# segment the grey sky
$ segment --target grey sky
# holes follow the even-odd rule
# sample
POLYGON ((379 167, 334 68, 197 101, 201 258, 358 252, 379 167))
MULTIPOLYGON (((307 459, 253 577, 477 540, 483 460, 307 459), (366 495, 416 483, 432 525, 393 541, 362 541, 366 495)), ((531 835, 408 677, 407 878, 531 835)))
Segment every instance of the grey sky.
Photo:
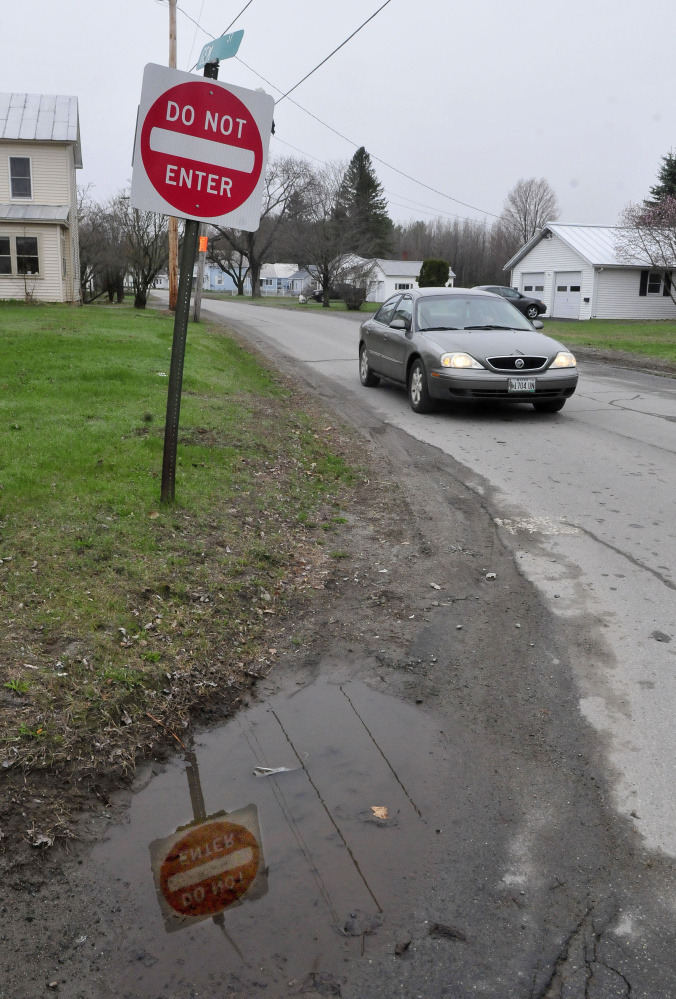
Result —
MULTIPOLYGON (((292 95, 299 103, 369 151, 437 189, 487 211, 499 214, 507 191, 520 177, 545 176, 555 188, 562 206, 561 221, 613 224, 626 201, 643 199, 654 180, 661 156, 676 144, 676 109, 673 98, 673 40, 676 35, 676 4, 658 0, 648 7, 628 0, 571 0, 556 6, 537 0, 474 0, 472 4, 435 0, 392 0, 377 18, 292 95)), ((4 0, 0 10, 0 90, 71 94, 79 97, 84 166, 79 181, 95 184, 94 195, 105 198, 127 182, 143 66, 148 62, 168 62, 168 9, 159 0, 26 0, 12 4, 4 0)), ((288 89, 378 7, 382 0, 255 0, 235 26, 245 30, 240 56, 279 88, 288 89)), ((286 100, 276 110, 276 135, 270 147, 277 154, 294 153, 284 142, 322 160, 349 159, 355 149, 286 100)), ((221 34, 246 0, 179 0, 179 6, 204 26, 206 34, 178 11, 178 69, 189 69, 209 36, 221 34)), ((442 212, 477 217, 476 213, 430 192, 376 163, 394 219, 429 218, 442 212)), ((221 64, 220 79, 247 87, 263 86, 262 81, 235 59, 221 64)))

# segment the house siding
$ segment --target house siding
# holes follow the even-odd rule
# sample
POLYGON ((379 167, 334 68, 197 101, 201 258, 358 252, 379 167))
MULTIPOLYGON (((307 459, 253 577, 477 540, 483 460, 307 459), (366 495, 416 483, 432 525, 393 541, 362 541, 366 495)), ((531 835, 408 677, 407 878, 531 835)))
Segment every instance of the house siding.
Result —
POLYGON ((592 311, 592 297, 594 277, 594 268, 562 240, 553 233, 550 239, 543 239, 527 254, 521 259, 511 272, 511 285, 521 291, 523 273, 544 272, 544 290, 542 294, 542 300, 547 307, 546 316, 551 316, 554 297, 555 276, 558 272, 580 271, 582 275, 581 282, 581 290, 580 319, 590 319, 592 311))
POLYGON ((653 295, 639 296, 640 277, 641 269, 623 269, 604 268, 597 271, 596 278, 597 282, 594 313, 594 318, 617 319, 676 320, 676 307, 670 297, 661 295, 653 295))
POLYGON ((77 183, 75 170, 74 147, 70 146, 66 149, 68 160, 67 166, 70 178, 69 204, 70 208, 69 220, 69 228, 66 233, 67 247, 70 251, 67 255, 69 272, 66 279, 65 301, 81 302, 79 243, 77 183))
POLYGON ((56 225, 47 225, 0 222, 0 236, 17 236, 29 235, 38 237, 41 269, 41 274, 36 276, 8 275, 0 275, 0 299, 24 299, 28 293, 39 300, 57 302, 69 301, 64 294, 64 283, 61 277, 61 255, 60 234, 63 227, 56 225))
POLYGON ((3 161, 0 165, 0 202, 11 203, 9 180, 9 156, 30 157, 33 183, 32 198, 30 202, 17 200, 12 203, 31 203, 54 206, 71 204, 71 196, 69 180, 69 158, 72 163, 72 147, 66 144, 30 142, 12 142, 2 141, 0 145, 0 155, 3 161))

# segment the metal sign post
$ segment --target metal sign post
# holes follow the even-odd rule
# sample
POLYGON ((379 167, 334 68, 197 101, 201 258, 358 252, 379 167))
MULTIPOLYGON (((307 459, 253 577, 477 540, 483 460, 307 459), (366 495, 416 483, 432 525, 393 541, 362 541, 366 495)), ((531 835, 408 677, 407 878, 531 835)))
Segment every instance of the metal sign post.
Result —
POLYGON ((161 494, 164 504, 175 501, 175 477, 182 379, 194 265, 200 223, 210 223, 254 231, 259 227, 265 172, 274 101, 270 95, 217 82, 218 62, 209 60, 204 67, 204 80, 187 73, 152 64, 145 68, 137 128, 130 202, 133 208, 186 218, 175 320, 167 404, 161 494))

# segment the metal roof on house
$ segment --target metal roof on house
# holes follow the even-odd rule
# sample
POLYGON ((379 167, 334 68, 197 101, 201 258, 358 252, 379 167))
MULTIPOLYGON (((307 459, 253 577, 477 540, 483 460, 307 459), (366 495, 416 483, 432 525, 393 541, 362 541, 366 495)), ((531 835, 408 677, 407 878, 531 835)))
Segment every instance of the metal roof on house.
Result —
POLYGON ((32 204, 0 204, 0 220, 36 221, 67 223, 70 209, 67 205, 61 206, 41 205, 30 203, 32 204))
MULTIPOLYGON (((407 260, 394 260, 381 258, 377 258, 376 262, 380 267, 384 274, 389 277, 411 277, 416 278, 419 276, 423 261, 407 260)), ((454 272, 450 269, 449 277, 456 278, 454 272)))
POLYGON ((0 98, 0 139, 27 141, 54 141, 72 143, 75 147, 75 167, 82 167, 78 107, 78 98, 73 96, 45 95, 18 93, 1 93, 0 98))
POLYGON ((505 264, 503 269, 507 271, 513 267, 543 239, 550 233, 557 236, 592 266, 615 267, 632 267, 649 265, 648 258, 638 258, 628 261, 617 256, 617 235, 619 227, 578 224, 568 224, 548 223, 505 264))
POLYGON ((269 263, 262 266, 260 275, 261 279, 281 278, 286 279, 290 278, 298 269, 298 264, 276 263, 269 263))

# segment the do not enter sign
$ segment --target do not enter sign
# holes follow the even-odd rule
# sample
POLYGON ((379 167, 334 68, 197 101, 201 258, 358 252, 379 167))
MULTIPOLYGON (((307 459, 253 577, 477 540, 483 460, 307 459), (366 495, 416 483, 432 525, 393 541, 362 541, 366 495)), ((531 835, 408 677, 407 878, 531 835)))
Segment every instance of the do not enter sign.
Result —
POLYGON ((266 890, 262 850, 255 806, 249 806, 235 813, 219 816, 179 831, 166 839, 151 843, 151 855, 156 887, 168 929, 172 930, 218 914, 245 898, 260 897, 266 890))
POLYGON ((270 95, 224 84, 217 81, 151 64, 145 68, 135 147, 131 195, 132 207, 253 231, 258 228, 264 176, 274 103, 270 95))

